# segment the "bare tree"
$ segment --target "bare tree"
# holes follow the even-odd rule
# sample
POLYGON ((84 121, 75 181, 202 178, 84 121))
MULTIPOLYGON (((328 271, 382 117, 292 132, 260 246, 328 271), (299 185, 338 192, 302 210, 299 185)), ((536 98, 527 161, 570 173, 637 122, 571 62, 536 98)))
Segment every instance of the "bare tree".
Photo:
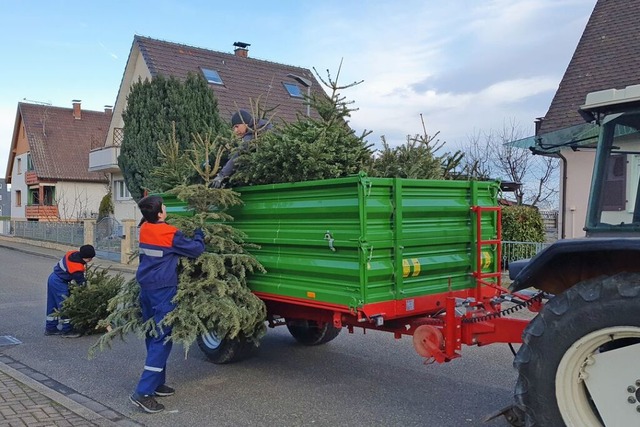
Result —
POLYGON ((74 189, 74 193, 72 196, 65 194, 64 190, 58 188, 56 192, 56 196, 53 204, 58 207, 57 217, 48 218, 49 221, 70 222, 77 222, 89 218, 96 213, 89 209, 90 202, 86 189, 74 189))
POLYGON ((476 132, 468 138, 468 143, 465 149, 465 157, 463 161, 467 174, 473 178, 486 179, 495 178, 523 184, 514 191, 514 197, 517 204, 528 204, 532 206, 538 206, 553 203, 558 194, 556 174, 559 168, 558 160, 554 158, 533 155, 529 149, 514 146, 512 142, 523 138, 524 132, 514 119, 503 124, 502 129, 485 132, 476 132))

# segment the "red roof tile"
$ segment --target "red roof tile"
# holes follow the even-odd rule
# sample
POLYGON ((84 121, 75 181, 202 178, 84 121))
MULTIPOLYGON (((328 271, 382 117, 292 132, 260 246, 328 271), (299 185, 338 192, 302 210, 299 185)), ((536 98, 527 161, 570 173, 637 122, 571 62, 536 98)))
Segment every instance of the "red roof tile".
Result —
MULTIPOLYGON (((284 87, 282 82, 297 83, 286 74, 293 74, 312 81, 311 92, 324 95, 322 88, 311 71, 307 69, 248 57, 243 57, 230 53, 224 53, 135 35, 133 43, 138 45, 152 76, 160 74, 185 79, 189 72, 202 73, 201 68, 216 70, 223 81, 223 85, 209 84, 218 99, 218 108, 223 119, 230 116, 239 109, 251 109, 250 101, 256 102, 259 98, 261 104, 267 109, 275 108, 275 117, 288 122, 296 120, 296 112, 306 115, 306 107, 302 98, 291 97, 284 87)), ((302 92, 306 94, 306 88, 299 86, 302 92)))
POLYGON ((579 107, 584 104, 587 93, 594 91, 615 88, 621 89, 629 85, 640 84, 640 1, 616 0, 598 0, 547 113, 540 127, 538 134, 543 134, 584 123, 578 112, 579 107))
POLYGON ((81 119, 75 119, 73 115, 73 108, 65 108, 26 103, 18 103, 18 110, 25 128, 34 170, 40 180, 51 180, 97 182, 109 182, 103 173, 88 172, 89 158, 89 150, 103 146, 111 118, 109 113, 85 110, 81 111, 81 119))

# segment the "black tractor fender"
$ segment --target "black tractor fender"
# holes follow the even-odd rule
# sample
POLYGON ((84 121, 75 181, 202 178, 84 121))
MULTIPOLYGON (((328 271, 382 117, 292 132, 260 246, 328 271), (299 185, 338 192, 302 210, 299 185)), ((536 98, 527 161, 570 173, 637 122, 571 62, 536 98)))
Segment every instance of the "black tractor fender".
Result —
POLYGON ((584 280, 605 275, 612 275, 622 272, 640 272, 640 238, 598 237, 559 240, 543 250, 529 260, 518 261, 510 263, 510 272, 519 270, 509 287, 510 292, 516 292, 531 287, 553 294, 559 294, 584 280))

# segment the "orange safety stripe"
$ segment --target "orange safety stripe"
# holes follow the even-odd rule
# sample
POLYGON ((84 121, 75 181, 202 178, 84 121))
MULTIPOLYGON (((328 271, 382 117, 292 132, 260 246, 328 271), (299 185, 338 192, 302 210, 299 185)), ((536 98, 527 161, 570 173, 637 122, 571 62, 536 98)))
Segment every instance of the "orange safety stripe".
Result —
POLYGON ((85 264, 78 262, 71 261, 69 258, 72 253, 77 252, 78 251, 70 251, 65 254, 65 261, 67 269, 68 274, 73 274, 79 272, 84 272, 84 270, 85 264))
POLYGON ((159 223, 153 224, 145 222, 140 229, 139 243, 163 247, 171 247, 172 245, 175 234, 178 230, 178 228, 165 223, 159 223))

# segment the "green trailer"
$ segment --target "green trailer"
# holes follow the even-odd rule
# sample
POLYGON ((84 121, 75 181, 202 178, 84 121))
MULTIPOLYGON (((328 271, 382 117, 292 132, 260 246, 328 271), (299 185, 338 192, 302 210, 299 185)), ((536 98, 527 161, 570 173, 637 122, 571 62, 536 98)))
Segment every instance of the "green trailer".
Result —
MULTIPOLYGON (((416 350, 423 356, 442 362, 458 357, 461 344, 487 344, 493 342, 518 342, 526 322, 503 317, 500 305, 506 292, 500 285, 500 212, 497 201, 499 182, 425 180, 392 178, 372 178, 362 174, 345 178, 236 188, 244 204, 228 212, 235 218, 233 225, 248 236, 247 241, 260 247, 252 252, 266 270, 266 274, 256 274, 247 281, 253 293, 266 302, 269 326, 286 325, 296 340, 307 345, 323 344, 336 337, 343 327, 352 332, 355 327, 391 331, 398 337, 412 335, 416 350)), ((209 333, 197 340, 208 358, 217 363, 232 361, 247 345, 240 339, 222 341, 209 333)), ((185 212, 185 203, 165 196, 168 213, 181 214, 185 212)))

